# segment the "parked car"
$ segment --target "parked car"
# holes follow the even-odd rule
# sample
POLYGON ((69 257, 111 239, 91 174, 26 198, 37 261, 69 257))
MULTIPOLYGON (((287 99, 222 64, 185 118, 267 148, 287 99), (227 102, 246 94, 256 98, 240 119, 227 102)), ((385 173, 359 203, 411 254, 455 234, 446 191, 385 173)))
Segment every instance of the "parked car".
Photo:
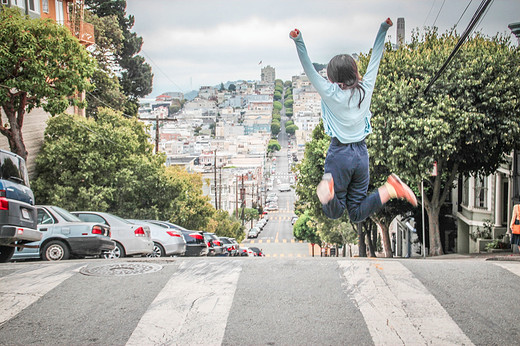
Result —
POLYGON ((255 227, 257 227, 262 230, 265 226, 267 223, 268 222, 264 219, 261 219, 256 223, 255 227))
POLYGON ((171 229, 180 230, 186 243, 186 249, 185 256, 204 256, 208 255, 208 247, 204 239, 203 232, 199 231, 189 230, 173 223, 167 221, 151 220, 147 220, 147 222, 165 226, 171 229))
POLYGON ((199 231, 192 231, 185 229, 181 231, 186 242, 186 251, 185 256, 206 256, 208 253, 208 247, 205 241, 204 242, 204 237, 203 232, 199 231))
POLYGON ((229 238, 231 242, 235 245, 236 251, 235 256, 238 256, 240 253, 240 249, 241 251, 240 245, 235 238, 229 238))
POLYGON ((251 228, 248 232, 248 238, 257 238, 259 233, 260 233, 260 229, 258 227, 255 227, 251 228))
POLYGON ((243 247, 240 252, 240 256, 245 256, 252 257, 256 256, 255 252, 251 250, 251 249, 247 247, 243 247))
POLYGON ((15 247, 23 247, 28 243, 38 241, 42 239, 43 234, 37 230, 37 212, 34 206, 34 196, 32 191, 29 186, 29 180, 26 167, 25 160, 21 157, 9 151, 0 150, 0 262, 6 262, 10 260, 15 251, 15 247))
POLYGON ((149 257, 159 257, 183 255, 186 251, 186 243, 181 230, 170 228, 165 225, 161 225, 146 221, 141 220, 129 219, 129 221, 138 225, 147 226, 150 228, 151 234, 151 238, 154 244, 153 252, 147 255, 149 257))
POLYGON ((238 252, 238 248, 235 244, 231 239, 232 238, 224 237, 219 237, 220 240, 227 253, 231 256, 236 256, 236 255, 238 252))
POLYGON ((274 211, 278 210, 278 205, 276 204, 268 204, 264 209, 264 210, 269 211, 274 211))
POLYGON ((203 234, 209 250, 208 255, 222 255, 224 254, 224 250, 221 242, 217 236, 213 233, 209 233, 205 232, 203 234))
POLYGON ((86 256, 99 256, 106 251, 112 251, 115 247, 115 243, 111 240, 110 229, 107 225, 91 222, 84 222, 77 217, 66 210, 56 206, 37 206, 37 216, 38 230, 42 232, 43 236, 41 240, 36 242, 28 243, 31 247, 16 249, 12 259, 42 258, 42 260, 53 261, 65 260, 71 257, 82 258, 86 256))
POLYGON ((294 225, 298 219, 298 216, 293 216, 291 220, 291 224, 294 225))
POLYGON ((115 242, 115 247, 113 251, 103 253, 103 257, 108 258, 121 258, 126 256, 143 255, 150 254, 153 250, 154 244, 151 238, 150 230, 148 226, 143 226, 134 224, 124 219, 112 214, 104 212, 82 211, 71 212, 82 220, 88 222, 92 222, 101 223, 109 226, 111 231, 112 238, 115 242))
POLYGON ((261 249, 260 249, 256 247, 249 247, 249 249, 255 253, 255 256, 262 257, 264 257, 264 255, 261 249))

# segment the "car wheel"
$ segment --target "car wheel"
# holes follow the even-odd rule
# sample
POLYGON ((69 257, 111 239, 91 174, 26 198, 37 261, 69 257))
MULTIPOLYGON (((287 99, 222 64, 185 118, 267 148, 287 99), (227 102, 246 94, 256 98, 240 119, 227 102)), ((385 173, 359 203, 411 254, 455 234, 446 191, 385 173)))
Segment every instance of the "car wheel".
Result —
POLYGON ((63 242, 58 240, 54 240, 45 244, 42 250, 41 255, 42 260, 51 261, 55 261, 66 260, 70 257, 68 246, 63 242))
POLYGON ((162 245, 156 242, 154 242, 153 251, 150 253, 145 256, 147 257, 165 257, 165 251, 162 245))
POLYGON ((13 255, 15 251, 15 249, 14 247, 6 246, 0 246, 0 263, 4 263, 10 260, 13 255))
POLYGON ((106 259, 115 259, 125 257, 125 251, 122 245, 121 244, 116 242, 115 245, 116 245, 114 249, 111 251, 105 252, 102 256, 106 259))

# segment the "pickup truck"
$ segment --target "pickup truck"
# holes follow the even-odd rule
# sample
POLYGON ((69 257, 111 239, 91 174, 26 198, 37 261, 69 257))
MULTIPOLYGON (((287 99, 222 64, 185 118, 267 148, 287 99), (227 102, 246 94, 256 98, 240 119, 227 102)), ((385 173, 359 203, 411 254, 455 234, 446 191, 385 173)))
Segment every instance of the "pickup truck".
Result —
POLYGON ((23 158, 11 152, 0 149, 0 262, 6 262, 10 260, 16 248, 24 248, 26 243, 42 240, 42 232, 37 230, 37 210, 34 205, 34 196, 32 191, 29 186, 29 181, 25 161, 23 158))

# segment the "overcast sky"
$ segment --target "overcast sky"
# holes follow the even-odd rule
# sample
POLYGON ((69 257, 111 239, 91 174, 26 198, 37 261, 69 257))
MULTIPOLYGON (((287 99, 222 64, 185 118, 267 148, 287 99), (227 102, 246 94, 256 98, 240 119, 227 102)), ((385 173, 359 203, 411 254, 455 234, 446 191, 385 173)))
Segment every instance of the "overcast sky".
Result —
MULTIPOLYGON (((371 48, 380 23, 389 16, 394 22, 394 26, 388 30, 387 39, 395 43, 397 17, 405 17, 406 41, 410 41, 411 31, 435 25, 441 33, 451 28, 458 22, 457 31, 463 33, 482 0, 256 0, 153 0, 149 1, 127 0, 127 13, 135 16, 134 31, 145 40, 141 53, 153 69, 154 77, 152 97, 167 91, 178 91, 187 92, 198 88, 202 85, 216 85, 222 82, 238 80, 260 80, 260 68, 269 65, 276 69, 276 77, 285 81, 302 72, 293 43, 288 36, 291 29, 299 28, 305 40, 312 62, 327 63, 335 54, 366 52, 371 48)), ((500 33, 511 35, 507 25, 514 22, 520 22, 520 0, 494 0, 476 30, 489 35, 500 33)))

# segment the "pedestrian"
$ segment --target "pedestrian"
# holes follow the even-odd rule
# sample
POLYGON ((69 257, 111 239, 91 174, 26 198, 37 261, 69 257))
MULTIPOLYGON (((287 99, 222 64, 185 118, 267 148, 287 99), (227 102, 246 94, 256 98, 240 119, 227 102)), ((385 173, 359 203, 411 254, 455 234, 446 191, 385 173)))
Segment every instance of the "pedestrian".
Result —
POLYGON ((300 31, 296 29, 289 33, 295 43, 300 61, 307 76, 321 97, 322 116, 325 132, 332 138, 325 161, 324 175, 317 187, 317 194, 325 213, 329 218, 338 219, 347 208, 350 219, 354 222, 360 222, 379 209, 392 198, 406 199, 412 205, 417 206, 417 200, 412 190, 395 174, 390 175, 384 185, 371 194, 367 195, 369 180, 369 161, 365 138, 372 130, 370 122, 371 114, 369 108, 384 47, 384 42, 387 30, 394 24, 389 18, 381 24, 375 40, 367 70, 363 78, 359 74, 356 62, 349 54, 340 54, 331 59, 327 67, 327 80, 316 71, 309 57, 300 31))
POLYGON ((520 204, 516 204, 515 206, 514 204, 513 210, 512 217, 510 225, 510 229, 507 233, 512 233, 511 236, 511 246, 515 245, 520 246, 520 204))

